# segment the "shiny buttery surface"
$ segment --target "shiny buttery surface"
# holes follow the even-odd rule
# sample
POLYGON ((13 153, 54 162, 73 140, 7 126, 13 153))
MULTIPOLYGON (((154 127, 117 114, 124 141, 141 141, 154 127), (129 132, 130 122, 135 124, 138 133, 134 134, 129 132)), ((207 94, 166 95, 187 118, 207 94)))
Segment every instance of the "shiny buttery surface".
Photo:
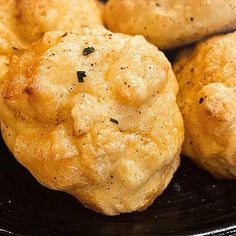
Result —
POLYGON ((105 23, 110 30, 114 32, 120 32, 134 35, 139 34, 144 36, 149 41, 156 45, 160 49, 169 49, 181 46, 204 39, 207 36, 217 33, 230 31, 236 29, 236 0, 197 0, 199 1, 191 0, 110 0, 105 8, 105 23))
POLYGON ((10 235, 10 232, 22 235, 68 235, 108 235, 152 235, 190 235, 200 233, 205 233, 199 235, 234 235, 236 232, 236 202, 235 181, 223 181, 215 179, 205 172, 200 170, 188 160, 183 157, 181 166, 170 185, 164 193, 148 210, 141 213, 124 215, 116 217, 105 217, 86 209, 81 205, 72 197, 63 193, 51 191, 41 186, 11 155, 1 140, 0 144, 1 148, 0 153, 0 185, 1 189, 0 200, 0 233, 10 235), (215 234, 210 234, 210 232, 215 232, 215 234))
POLYGON ((2 132, 4 140, 18 161, 28 169, 40 183, 51 189, 64 191, 77 197, 79 201, 91 209, 106 215, 116 215, 129 212, 144 210, 162 193, 169 183, 179 164, 179 156, 183 138, 183 121, 176 102, 176 97, 178 86, 170 64, 163 54, 141 36, 132 37, 120 34, 113 34, 102 27, 82 28, 79 34, 66 34, 62 32, 52 32, 48 33, 21 56, 15 56, 10 66, 9 72, 5 78, 1 87, 0 114, 2 132), (91 45, 94 51, 88 55, 83 54, 91 45), (84 73, 82 82, 79 73, 84 73))
POLYGON ((220 181, 215 179, 205 172, 200 170, 188 160, 183 159, 182 164, 169 187, 159 199, 146 211, 142 213, 124 215, 116 217, 105 217, 87 210, 72 197, 65 194, 48 190, 37 183, 27 171, 10 155, 1 139, 0 144, 0 185, 1 189, 0 200, 0 234, 11 235, 63 235, 66 233, 72 235, 108 235, 111 233, 118 235, 125 235, 129 234, 136 235, 187 235, 191 234, 210 235, 226 235, 232 235, 236 233, 236 215, 235 211, 236 203, 236 194, 234 190, 236 185, 235 181, 220 181))
POLYGON ((182 153, 187 156, 215 176, 221 178, 236 179, 236 50, 236 32, 227 34, 215 36, 198 44, 192 49, 183 50, 177 58, 173 66, 180 88, 177 101, 184 118, 185 126, 185 139, 182 153))

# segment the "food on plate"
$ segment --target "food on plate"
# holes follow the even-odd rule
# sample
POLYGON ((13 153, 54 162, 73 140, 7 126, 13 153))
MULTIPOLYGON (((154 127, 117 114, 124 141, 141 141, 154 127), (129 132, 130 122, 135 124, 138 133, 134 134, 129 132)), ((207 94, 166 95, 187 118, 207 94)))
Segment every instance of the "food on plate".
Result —
POLYGON ((66 32, 77 32, 80 27, 93 25, 102 24, 102 18, 98 3, 94 0, 20 0, 0 0, 0 77, 5 74, 9 59, 11 55, 23 49, 26 49, 30 43, 42 37, 45 32, 53 30, 62 30, 66 32))
POLYGON ((184 50, 179 56, 174 65, 174 69, 180 86, 180 92, 178 96, 178 102, 184 118, 185 128, 185 139, 183 147, 183 154, 194 160, 198 165, 207 170, 216 177, 232 179, 236 179, 236 32, 228 34, 216 36, 199 44, 193 49, 184 50))
POLYGON ((150 44, 141 36, 134 37, 121 34, 113 34, 102 27, 82 28, 78 34, 59 32, 49 32, 39 41, 35 43, 22 56, 14 56, 8 73, 5 77, 1 87, 0 112, 3 138, 15 156, 36 178, 42 184, 52 189, 65 191, 75 196, 86 206, 98 212, 108 215, 115 215, 126 212, 141 211, 148 207, 154 200, 166 188, 179 165, 179 157, 183 140, 183 121, 176 102, 176 95, 178 91, 178 86, 170 64, 163 54, 154 46, 150 44))
POLYGON ((161 49, 168 49, 195 42, 215 33, 228 31, 236 29, 236 0, 219 0, 215 1, 201 0, 148 0, 110 0, 105 9, 105 18, 106 24, 110 30, 129 34, 133 35, 138 34, 144 35, 146 39, 154 44, 161 49))
POLYGON ((0 0, 0 53, 9 53, 9 51, 15 50, 21 48, 22 40, 23 39, 27 42, 31 42, 37 40, 42 37, 45 32, 56 30, 62 30, 66 32, 77 32, 81 27, 102 24, 102 15, 98 3, 94 0, 22 0, 0 0))
POLYGON ((43 34, 49 31, 57 30, 61 30, 67 32, 77 32, 81 27, 94 25, 98 24, 102 24, 101 12, 99 8, 98 3, 94 0, 28 0, 18 0, 17 7, 17 19, 19 23, 19 30, 22 36, 27 40, 32 42, 42 37, 43 34))
POLYGON ((19 37, 16 32, 17 30, 17 23, 15 17, 15 1, 11 0, 0 0, 0 54, 9 54, 13 51, 22 46, 21 39, 20 41, 19 37))
POLYGON ((0 80, 1 82, 1 78, 5 75, 9 62, 9 57, 17 50, 26 46, 24 44, 16 32, 17 30, 16 21, 14 16, 15 12, 15 1, 11 0, 0 0, 0 80))

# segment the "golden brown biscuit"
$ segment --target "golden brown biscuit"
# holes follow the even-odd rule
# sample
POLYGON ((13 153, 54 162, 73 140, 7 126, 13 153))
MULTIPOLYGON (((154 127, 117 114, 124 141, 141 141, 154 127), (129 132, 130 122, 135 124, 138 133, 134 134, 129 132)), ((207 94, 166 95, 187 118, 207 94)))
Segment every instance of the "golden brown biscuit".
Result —
POLYGON ((13 48, 21 48, 23 40, 31 42, 39 39, 46 32, 54 30, 62 30, 66 32, 77 32, 81 27, 102 24, 102 14, 98 3, 94 0, 0 0, 0 54, 4 53, 8 53, 15 49, 13 48))
POLYGON ((0 0, 0 80, 6 69, 6 60, 9 60, 10 56, 16 52, 27 48, 29 43, 39 39, 45 32, 53 30, 62 30, 66 32, 78 32, 80 27, 93 25, 102 24, 102 18, 98 3, 94 0, 0 0))
POLYGON ((183 121, 176 102, 178 86, 170 64, 162 53, 154 46, 146 42, 142 36, 133 37, 120 34, 113 34, 102 27, 82 29, 79 34, 66 34, 59 32, 48 33, 20 57, 15 56, 9 72, 5 78, 1 93, 0 106, 0 115, 2 122, 2 134, 8 146, 15 156, 37 179, 42 184, 50 188, 67 192, 75 196, 86 206, 96 211, 109 215, 116 215, 124 212, 141 211, 150 205, 159 194, 166 188, 179 164, 179 157, 183 136, 183 121))
POLYGON ((234 0, 181 0, 110 0, 105 9, 105 20, 109 29, 115 32, 127 33, 133 35, 140 34, 145 36, 147 40, 153 43, 161 49, 168 49, 180 46, 197 41, 215 33, 228 31, 236 29, 236 1, 234 0))
POLYGON ((236 179, 236 32, 233 33, 214 37, 197 45, 194 49, 187 50, 182 53, 174 64, 174 70, 180 85, 180 92, 178 96, 178 102, 181 110, 184 117, 186 133, 183 149, 183 153, 192 159, 203 168, 207 170, 215 176, 221 178, 236 179))
POLYGON ((78 32, 79 28, 86 26, 90 26, 100 24, 102 24, 101 13, 98 4, 95 0, 18 0, 17 9, 17 19, 19 23, 19 27, 21 35, 28 41, 32 42, 42 37, 45 32, 56 30, 61 30, 67 32, 78 32))
POLYGON ((9 58, 14 52, 20 48, 24 48, 26 46, 25 45, 17 34, 16 32, 17 30, 17 25, 15 17, 15 1, 13 0, 0 0, 0 81, 4 74, 6 73, 9 62, 9 58))
POLYGON ((17 29, 17 23, 15 17, 15 1, 13 0, 0 0, 0 55, 3 54, 10 54, 13 52, 14 48, 18 48, 22 46, 21 44, 22 44, 20 39, 16 33, 17 29))

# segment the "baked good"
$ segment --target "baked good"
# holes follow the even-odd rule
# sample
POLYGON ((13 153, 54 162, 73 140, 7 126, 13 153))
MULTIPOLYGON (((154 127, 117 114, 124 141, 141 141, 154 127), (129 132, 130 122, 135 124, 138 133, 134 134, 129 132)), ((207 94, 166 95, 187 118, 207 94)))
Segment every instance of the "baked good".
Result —
POLYGON ((147 40, 154 44, 160 49, 170 49, 201 40, 207 36, 217 33, 236 29, 236 0, 219 0, 215 1, 199 0, 134 0, 110 0, 105 9, 105 18, 106 24, 110 30, 129 34, 133 35, 140 34, 146 37, 147 40))
POLYGON ((120 213, 144 210, 166 188, 179 164, 179 156, 183 139, 183 121, 176 102, 176 97, 178 86, 170 64, 163 54, 154 46, 150 44, 141 36, 132 37, 120 34, 113 34, 102 27, 82 28, 78 34, 73 34, 61 32, 52 32, 45 34, 42 40, 35 43, 22 55, 14 55, 10 69, 1 86, 0 111, 0 116, 2 123, 2 135, 9 148, 15 156, 35 177, 42 184, 52 189, 68 192, 76 197, 86 206, 98 212, 108 215, 116 215, 120 213))
POLYGON ((76 33, 81 27, 90 26, 100 24, 102 24, 102 19, 101 12, 98 5, 98 2, 94 0, 19 0, 16 7, 17 15, 17 20, 19 24, 19 30, 22 36, 28 41, 33 42, 40 38, 45 33, 49 31, 57 30, 61 30, 67 32, 72 32, 76 33))
POLYGON ((81 27, 102 24, 103 22, 100 8, 95 0, 0 0, 0 77, 5 74, 7 65, 9 64, 10 57, 15 53, 26 49, 30 44, 32 42, 42 37, 47 31, 58 30, 62 30, 66 32, 77 32, 81 27))
POLYGON ((174 70, 180 85, 180 92, 178 96, 178 103, 184 118, 185 128, 185 139, 183 147, 183 154, 191 158, 201 167, 207 170, 216 177, 221 178, 236 179, 236 50, 236 32, 228 34, 217 36, 202 42, 192 49, 185 50, 179 56, 174 64, 174 70))
POLYGON ((0 0, 0 54, 9 53, 13 50, 21 49, 25 47, 22 41, 31 42, 39 39, 45 32, 56 30, 61 30, 67 32, 77 32, 81 27, 102 24, 102 13, 98 4, 95 0, 22 0, 0 0))

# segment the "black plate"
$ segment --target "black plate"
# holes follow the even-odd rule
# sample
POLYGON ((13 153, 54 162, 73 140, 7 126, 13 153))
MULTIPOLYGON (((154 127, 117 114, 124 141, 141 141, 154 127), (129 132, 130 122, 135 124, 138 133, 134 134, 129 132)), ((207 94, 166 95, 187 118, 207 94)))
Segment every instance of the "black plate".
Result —
POLYGON ((136 235, 193 235, 197 234, 204 235, 236 235, 236 181, 224 181, 215 179, 205 172, 200 170, 187 159, 182 158, 182 164, 170 185, 161 197, 156 200, 152 206, 142 213, 126 214, 116 217, 106 217, 91 211, 85 208, 75 199, 67 194, 48 190, 37 183, 27 170, 22 167, 13 157, 7 149, 2 140, 0 140, 0 228, 0 234, 12 235, 136 235))

